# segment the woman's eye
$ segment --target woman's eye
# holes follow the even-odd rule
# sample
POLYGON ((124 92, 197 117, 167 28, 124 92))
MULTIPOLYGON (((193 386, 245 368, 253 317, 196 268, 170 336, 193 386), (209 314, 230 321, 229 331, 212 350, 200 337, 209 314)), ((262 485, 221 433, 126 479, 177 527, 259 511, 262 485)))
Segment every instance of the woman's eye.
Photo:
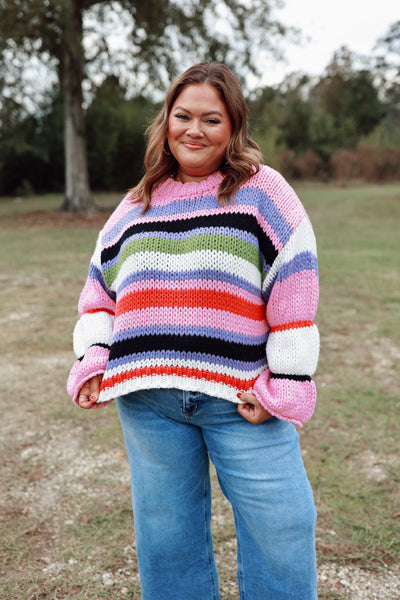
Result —
POLYGON ((213 125, 216 125, 220 123, 221 122, 217 119, 207 119, 206 123, 213 125))
POLYGON ((188 120, 188 116, 184 114, 176 114, 175 117, 181 120, 188 120))

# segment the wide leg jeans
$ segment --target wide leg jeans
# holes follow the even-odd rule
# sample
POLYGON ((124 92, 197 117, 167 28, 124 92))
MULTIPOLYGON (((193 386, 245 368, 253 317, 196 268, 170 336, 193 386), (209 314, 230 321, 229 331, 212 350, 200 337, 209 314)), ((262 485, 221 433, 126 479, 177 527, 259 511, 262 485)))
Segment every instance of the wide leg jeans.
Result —
POLYGON ((317 596, 315 548, 314 534, 316 515, 312 492, 301 458, 298 433, 293 425, 273 417, 262 424, 252 425, 239 415, 236 404, 200 393, 169 389, 142 390, 119 398, 117 402, 130 465, 134 520, 142 595, 143 600, 219 600, 218 577, 213 551, 211 531, 211 491, 209 471, 209 458, 213 462, 222 491, 232 505, 235 523, 237 543, 238 579, 241 600, 315 600, 317 596))

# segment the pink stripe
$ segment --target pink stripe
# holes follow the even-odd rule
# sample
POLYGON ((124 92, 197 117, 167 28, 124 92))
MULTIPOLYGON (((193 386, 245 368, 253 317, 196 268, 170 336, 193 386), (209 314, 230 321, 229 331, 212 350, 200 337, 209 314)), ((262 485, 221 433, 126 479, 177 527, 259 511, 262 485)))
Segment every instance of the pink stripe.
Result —
POLYGON ((96 375, 104 373, 105 371, 109 355, 109 350, 99 346, 94 346, 88 349, 82 361, 76 361, 69 375, 67 383, 67 389, 76 404, 77 404, 78 395, 84 383, 96 375))
POLYGON ((271 327, 294 321, 303 320, 313 320, 317 308, 318 300, 318 279, 314 271, 303 271, 300 273, 295 273, 291 275, 284 281, 275 283, 268 303, 267 314, 267 320, 271 327))
POLYGON ((103 231, 106 233, 112 229, 121 219, 135 207, 133 203, 127 200, 128 196, 125 196, 115 210, 110 216, 104 226, 103 231))
POLYGON ((266 370, 258 378, 253 388, 253 392, 259 401, 272 415, 292 423, 299 427, 306 421, 310 419, 314 410, 316 399, 316 389, 313 381, 301 381, 281 378, 270 378, 270 371, 266 370))
POLYGON ((119 332, 130 329, 151 326, 195 326, 220 329, 230 332, 238 333, 251 336, 259 336, 264 335, 267 331, 267 327, 266 322, 255 321, 249 318, 243 317, 226 312, 213 309, 203 308, 186 308, 162 307, 150 307, 146 309, 130 311, 123 314, 116 319, 114 332, 119 332))
POLYGON ((148 279, 148 280, 132 283, 125 287, 121 292, 119 298, 123 298, 124 296, 133 292, 140 291, 147 289, 168 290, 184 290, 193 289, 194 294, 198 290, 210 290, 220 292, 225 292, 230 293, 235 296, 246 300, 258 306, 263 306, 264 302, 261 298, 242 289, 232 284, 216 281, 190 279, 179 282, 177 281, 159 281, 148 279))
POLYGON ((115 302, 106 293, 98 281, 93 279, 87 279, 81 294, 78 304, 78 310, 80 314, 82 314, 90 310, 97 309, 107 309, 113 313, 115 310, 115 302))

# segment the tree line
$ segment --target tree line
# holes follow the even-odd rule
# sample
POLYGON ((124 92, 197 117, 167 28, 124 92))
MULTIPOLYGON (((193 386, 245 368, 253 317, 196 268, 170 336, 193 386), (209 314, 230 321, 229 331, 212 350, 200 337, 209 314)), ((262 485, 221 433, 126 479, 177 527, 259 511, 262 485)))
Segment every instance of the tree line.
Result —
MULTIPOLYGON (((258 0, 215 3, 203 0, 189 10, 186 3, 161 0, 107 2, 103 0, 12 0, 0 0, 0 138, 0 195, 66 190, 64 208, 68 210, 88 210, 92 205, 90 189, 123 191, 135 184, 142 174, 145 128, 158 109, 157 94, 182 67, 183 54, 190 64, 199 60, 218 60, 232 66, 245 83, 247 73, 256 71, 260 64, 253 54, 257 31, 270 40, 264 50, 269 57, 279 52, 279 40, 291 33, 274 16, 273 1, 258 0), (35 56, 57 75, 55 83, 38 102, 26 105, 27 90, 21 84, 26 63, 35 56), (114 55, 107 34, 112 16, 127 25, 129 32, 126 53, 114 55), (217 23, 222 5, 229 11, 237 43, 232 45, 232 37, 208 26, 211 18, 217 23), (83 84, 90 81, 91 92, 84 101, 83 84), (95 74, 105 74, 97 84, 95 74)), ((351 178, 381 181, 400 178, 400 21, 392 26, 381 41, 382 54, 360 66, 360 60, 345 48, 340 49, 320 77, 312 78, 300 73, 289 75, 281 84, 248 92, 252 135, 263 151, 266 161, 289 177, 346 180, 351 178)))
POLYGON ((29 94, 21 83, 33 62, 54 75, 63 107, 64 178, 65 198, 63 209, 70 211, 85 211, 94 207, 90 190, 88 157, 86 141, 85 86, 104 74, 124 77, 134 89, 146 89, 147 97, 160 91, 183 66, 206 60, 219 61, 235 67, 239 75, 249 71, 256 73, 265 55, 279 56, 279 40, 290 30, 275 17, 274 9, 279 4, 278 0, 203 0, 191 3, 180 0, 72 0, 0 0, 0 90, 4 99, 0 104, 2 109, 10 103, 13 112, 13 99, 24 102, 29 94))

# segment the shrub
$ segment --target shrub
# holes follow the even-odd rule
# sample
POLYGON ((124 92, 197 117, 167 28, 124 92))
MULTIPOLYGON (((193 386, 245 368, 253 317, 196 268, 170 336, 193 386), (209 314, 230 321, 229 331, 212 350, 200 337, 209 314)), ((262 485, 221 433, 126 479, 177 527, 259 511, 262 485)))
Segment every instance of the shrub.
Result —
POLYGON ((359 175, 359 169, 356 152, 346 149, 339 149, 331 157, 329 162, 332 174, 339 186, 343 187, 345 183, 358 177, 359 175))
POLYGON ((312 150, 308 150, 293 161, 293 175, 295 178, 307 180, 314 179, 318 177, 321 173, 323 166, 323 162, 321 158, 312 150))
POLYGON ((400 179, 400 150, 396 148, 384 148, 368 145, 364 143, 359 143, 356 149, 356 158, 361 178, 368 182, 379 182, 400 179))

